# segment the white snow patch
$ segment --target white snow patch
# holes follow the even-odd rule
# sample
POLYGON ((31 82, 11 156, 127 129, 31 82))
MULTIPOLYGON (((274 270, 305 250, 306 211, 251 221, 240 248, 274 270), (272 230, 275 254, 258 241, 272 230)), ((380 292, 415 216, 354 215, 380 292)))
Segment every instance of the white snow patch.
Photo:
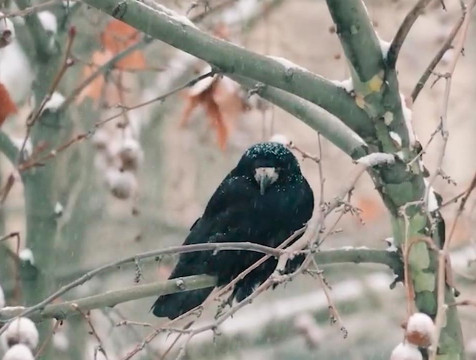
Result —
POLYGON ((404 94, 400 94, 402 110, 403 115, 408 131, 410 146, 410 147, 414 147, 416 143, 416 138, 412 122, 412 112, 406 105, 405 99, 403 95, 404 94))
POLYGON ((382 54, 383 59, 386 59, 391 45, 391 42, 388 42, 383 40, 379 38, 378 39, 380 46, 382 54))
POLYGON ((52 33, 52 34, 56 34, 57 32, 57 19, 55 15, 52 12, 48 11, 42 11, 37 14, 40 21, 42 25, 45 30, 52 33))
POLYGON ((368 167, 372 167, 377 165, 392 164, 396 161, 394 155, 385 153, 374 153, 367 155, 360 158, 357 161, 358 164, 362 164, 368 167))
POLYGON ((60 331, 60 332, 55 333, 52 338, 52 342, 54 347, 59 350, 63 352, 66 352, 69 348, 69 340, 64 331, 60 331))
POLYGON ((344 89, 347 93, 351 93, 354 89, 353 82, 351 78, 341 81, 337 80, 331 80, 331 82, 335 85, 344 89))
POLYGON ((0 49, 0 82, 5 85, 14 103, 18 104, 24 101, 28 97, 31 92, 32 84, 34 79, 34 75, 27 57, 16 40, 14 40, 9 46, 0 49))
POLYGON ((385 111, 384 118, 384 123, 388 126, 393 122, 394 118, 394 116, 392 112, 387 111, 386 113, 385 111))
POLYGON ((179 14, 173 10, 162 5, 156 2, 152 3, 154 4, 149 4, 149 1, 147 1, 143 2, 150 7, 155 11, 161 13, 169 18, 174 21, 193 28, 197 28, 196 25, 185 16, 179 14))
POLYGON ((284 67, 286 71, 291 70, 297 69, 308 72, 309 70, 301 66, 296 64, 289 60, 285 58, 273 56, 268 55, 267 57, 276 61, 279 63, 284 67))
MULTIPOLYGON (((429 193, 427 203, 428 201, 427 207, 427 211, 430 212, 436 211, 439 207, 438 203, 433 187, 431 187, 429 191, 429 193)), ((427 179, 424 179, 426 189, 427 188, 429 187, 429 183, 427 179)))
POLYGON ((72 8, 76 3, 76 1, 74 0, 63 0, 62 3, 63 7, 66 8, 72 8))
POLYGON ((34 265, 35 262, 33 253, 31 249, 27 248, 24 249, 19 252, 19 257, 22 261, 27 262, 28 262, 32 265, 34 265))
POLYGON ((289 145, 291 142, 285 135, 281 134, 274 134, 269 140, 270 142, 274 142, 279 143, 285 145, 289 145))
POLYGON ((60 202, 56 202, 54 209, 54 211, 55 215, 60 216, 63 212, 64 209, 62 204, 60 202))
POLYGON ((22 344, 18 344, 13 346, 5 353, 5 354, 2 360, 34 360, 34 357, 30 349, 26 346, 22 344))
POLYGON ((16 344, 22 344, 27 346, 31 350, 35 349, 38 345, 39 337, 38 331, 35 324, 30 319, 21 317, 14 319, 11 323, 1 336, 2 346, 6 346, 5 349, 16 344))
POLYGON ((224 11, 220 16, 220 20, 229 25, 241 24, 244 19, 248 19, 252 17, 257 14, 259 10, 263 7, 263 2, 256 0, 242 0, 237 2, 236 1, 236 5, 230 7, 224 11))
MULTIPOLYGON (((210 76, 208 77, 203 79, 194 84, 193 86, 189 88, 188 92, 190 96, 197 96, 205 91, 210 88, 215 80, 215 76, 210 76)), ((203 70, 201 71, 200 75, 204 75, 210 72, 212 67, 208 66, 203 70)))
POLYGON ((405 343, 401 343, 395 347, 391 354, 390 360, 422 360, 423 358, 420 352, 417 347, 411 344, 405 343))
POLYGON ((396 132, 390 131, 389 134, 392 139, 397 145, 400 149, 402 145, 402 141, 401 138, 396 132))
MULTIPOLYGON (((19 151, 22 145, 23 145, 24 139, 23 137, 15 137, 11 136, 10 138, 12 142, 16 147, 19 151)), ((28 139, 25 145, 24 150, 24 154, 27 158, 28 157, 31 155, 32 151, 32 144, 30 139, 28 139)))
POLYGON ((386 251, 391 252, 397 252, 398 250, 399 249, 395 246, 394 239, 393 237, 389 237, 383 240, 388 244, 386 251))
POLYGON ((5 298, 3 290, 0 284, 0 309, 2 309, 5 305, 5 298))
POLYGON ((55 91, 51 96, 51 97, 46 103, 44 106, 43 110, 49 109, 51 112, 55 112, 61 107, 65 100, 65 97, 61 94, 59 92, 55 91))

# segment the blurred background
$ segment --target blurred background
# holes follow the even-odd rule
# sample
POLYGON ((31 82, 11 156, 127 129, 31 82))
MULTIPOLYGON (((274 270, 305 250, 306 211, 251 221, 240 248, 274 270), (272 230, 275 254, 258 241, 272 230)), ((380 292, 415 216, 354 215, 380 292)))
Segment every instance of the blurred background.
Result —
MULTIPOLYGON (((55 289, 95 267, 140 252, 181 244, 195 220, 200 216, 211 194, 248 146, 281 134, 308 153, 318 154, 318 135, 303 123, 224 78, 207 79, 160 102, 122 113, 117 104, 127 108, 169 92, 207 70, 206 64, 159 41, 148 39, 128 26, 79 3, 59 1, 40 9, 39 17, 45 29, 52 32, 54 41, 63 42, 70 26, 77 28, 72 50, 74 64, 68 68, 55 93, 57 103, 50 101, 48 111, 55 113, 65 102, 70 103, 60 119, 60 144, 75 135, 90 131, 95 122, 120 114, 85 140, 74 144, 52 160, 57 163, 54 176, 55 191, 44 196, 53 196, 58 218, 58 232, 49 256, 55 266, 55 289), (131 53, 84 87, 84 81, 111 58, 133 46, 131 53), (80 85, 84 88, 75 97, 71 96, 80 85)), ((324 267, 324 274, 333 289, 333 297, 349 335, 344 339, 338 325, 330 325, 327 302, 318 281, 303 275, 291 283, 267 292, 222 325, 218 337, 208 332, 193 339, 186 354, 188 359, 387 359, 394 346, 402 340, 401 324, 405 317, 404 293, 401 284, 391 291, 392 273, 381 266, 350 264, 324 267)), ((349 76, 345 59, 324 0, 215 0, 209 1, 165 0, 159 2, 194 20, 199 28, 259 53, 282 57, 332 80, 346 80, 349 76)), ((459 61, 454 77, 449 110, 449 141, 443 167, 450 180, 438 179, 434 188, 447 200, 466 190, 475 170, 476 101, 476 32, 474 17, 463 56, 459 61)), ((11 44, 0 50, 0 79, 16 107, 1 128, 19 147, 25 135, 25 121, 36 100, 31 97, 37 70, 30 37, 22 16, 14 16, 15 37, 11 44)), ((447 1, 445 10, 434 0, 414 26, 403 46, 398 65, 401 92, 407 97, 461 15, 459 1, 447 1)), ((359 217, 346 214, 338 224, 339 232, 328 238, 322 247, 365 246, 384 249, 391 234, 386 210, 367 175, 359 180, 351 202, 361 210, 359 217)), ((120 304, 116 308, 91 311, 91 318, 104 343, 109 359, 119 359, 143 340, 150 328, 114 325, 124 319, 150 323, 157 327, 162 323, 148 312, 154 298, 120 304)), ((458 224, 453 241, 452 258, 457 285, 464 299, 476 298, 476 216, 474 195, 458 224)), ((141 264, 141 279, 136 279, 134 266, 125 267, 91 280, 63 297, 71 299, 162 279, 166 280, 176 257, 141 264)), ((93 359, 97 342, 80 316, 66 320, 53 339, 55 359, 93 359)), ((444 79, 433 84, 433 76, 413 106, 413 124, 421 144, 427 144, 438 125, 443 103, 444 79)), ((365 2, 380 39, 390 41, 415 0, 370 0, 365 2)), ((25 206, 23 185, 16 180, 0 212, 0 233, 21 232, 20 259, 29 262, 25 233, 25 206)), ((353 163, 334 146, 322 138, 322 163, 325 179, 324 197, 330 201, 346 183, 353 163)), ((6 292, 7 304, 14 305, 28 302, 14 282, 16 242, 12 239, 0 243, 0 283, 6 292)), ((476 359, 476 313, 469 307, 460 309, 469 359, 476 359)), ((161 335, 134 358, 158 360, 173 339, 161 335)), ((315 193, 319 195, 319 177, 316 163, 295 153, 315 193)), ((436 135, 423 158, 429 171, 435 170, 439 139, 436 135)), ((1 179, 4 185, 13 170, 9 160, 0 156, 1 179)), ((448 50, 436 71, 445 74, 454 54, 448 50)), ((449 205, 443 210, 447 226, 453 223, 457 205, 449 205)), ((7 1, 2 6, 7 14, 17 10, 7 1)), ((213 307, 200 320, 212 319, 217 307, 213 307)))

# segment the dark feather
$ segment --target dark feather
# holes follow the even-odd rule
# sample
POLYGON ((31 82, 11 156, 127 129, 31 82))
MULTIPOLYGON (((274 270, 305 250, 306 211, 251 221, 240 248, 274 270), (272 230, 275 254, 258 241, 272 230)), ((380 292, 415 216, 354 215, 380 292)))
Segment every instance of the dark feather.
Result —
MULTIPOLYGON (((202 217, 196 221, 183 244, 234 242, 251 242, 273 247, 277 247, 311 218, 314 203, 312 191, 307 181, 302 175, 296 158, 286 147, 277 143, 262 143, 253 146, 245 152, 235 169, 231 171, 219 186, 209 201, 202 217), (279 173, 277 181, 269 186, 262 196, 259 186, 254 177, 255 168, 272 167, 278 169, 279 173)), ((182 254, 170 278, 201 274, 218 276, 218 287, 228 283, 240 273, 265 255, 249 251, 224 251, 216 253, 205 251, 192 253, 182 254)), ((201 304, 213 289, 209 288, 162 296, 153 304, 153 312, 156 316, 174 318, 201 304)), ((254 288, 266 280, 274 270, 277 260, 272 257, 236 284, 233 295, 239 302, 250 294, 254 288)), ((291 272, 302 262, 302 258, 296 258, 286 270, 291 272)))

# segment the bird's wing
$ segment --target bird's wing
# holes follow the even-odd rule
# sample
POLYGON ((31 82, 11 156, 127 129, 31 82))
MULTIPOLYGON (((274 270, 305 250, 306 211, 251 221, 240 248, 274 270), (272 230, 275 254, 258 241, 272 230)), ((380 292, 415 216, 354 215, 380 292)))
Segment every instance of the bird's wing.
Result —
POLYGON ((190 229, 190 233, 185 240, 184 245, 211 242, 219 242, 223 234, 228 233, 239 225, 239 215, 247 212, 250 205, 252 194, 257 192, 250 179, 242 176, 227 176, 222 182, 210 199, 201 218, 197 219, 190 229))

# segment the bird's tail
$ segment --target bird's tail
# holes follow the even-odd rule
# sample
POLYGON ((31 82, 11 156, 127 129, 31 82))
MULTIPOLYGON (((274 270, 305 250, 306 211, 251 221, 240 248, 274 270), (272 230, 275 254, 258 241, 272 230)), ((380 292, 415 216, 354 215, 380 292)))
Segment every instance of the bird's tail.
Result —
POLYGON ((154 315, 158 317, 167 317, 170 319, 174 319, 192 309, 202 304, 212 291, 213 287, 201 289, 188 291, 160 296, 156 301, 152 307, 154 315))

